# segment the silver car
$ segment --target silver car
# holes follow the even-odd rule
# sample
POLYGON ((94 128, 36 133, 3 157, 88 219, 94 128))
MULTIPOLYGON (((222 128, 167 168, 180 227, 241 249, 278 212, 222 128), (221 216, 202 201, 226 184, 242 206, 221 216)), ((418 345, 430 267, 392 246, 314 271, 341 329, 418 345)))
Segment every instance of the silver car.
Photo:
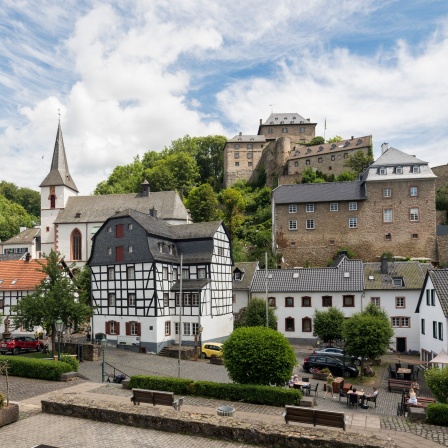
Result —
MULTIPOLYGON (((321 349, 312 351, 314 353, 312 354, 333 356, 342 359, 344 356, 344 350, 339 348, 331 347, 321 349)), ((349 355, 345 355, 347 362, 351 362, 357 366, 361 366, 361 359, 349 355)))

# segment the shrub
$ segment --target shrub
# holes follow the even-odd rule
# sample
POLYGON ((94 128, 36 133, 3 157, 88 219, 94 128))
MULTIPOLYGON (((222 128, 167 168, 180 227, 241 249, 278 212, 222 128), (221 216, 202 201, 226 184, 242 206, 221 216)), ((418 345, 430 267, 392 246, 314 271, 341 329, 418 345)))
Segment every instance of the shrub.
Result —
POLYGON ((294 352, 285 336, 274 330, 263 327, 241 327, 234 330, 228 339, 224 342, 223 347, 224 364, 232 381, 242 384, 275 385, 283 385, 290 379, 293 369, 297 362, 294 352))
POLYGON ((427 405, 426 412, 426 423, 442 426, 448 426, 448 404, 436 403, 432 403, 427 405))
POLYGON ((12 357, 0 356, 0 361, 8 360, 8 374, 13 376, 59 381, 62 373, 71 372, 71 366, 64 362, 56 362, 52 360, 43 360, 34 358, 18 357, 12 357))
POLYGON ((4 404, 5 400, 5 396, 0 392, 0 409, 4 406, 5 402, 4 404))
POLYGON ((173 392, 179 395, 187 395, 191 394, 193 380, 178 378, 164 377, 150 376, 138 375, 136 376, 132 376, 129 383, 129 388, 137 388, 153 390, 157 390, 173 392))
POLYGON ((448 403, 448 367, 440 368, 435 367, 429 369, 424 373, 425 379, 434 396, 435 396, 438 402, 443 403, 448 403))
POLYGON ((72 356, 66 354, 62 354, 60 358, 60 361, 68 364, 71 366, 73 372, 77 372, 79 368, 79 361, 72 356))

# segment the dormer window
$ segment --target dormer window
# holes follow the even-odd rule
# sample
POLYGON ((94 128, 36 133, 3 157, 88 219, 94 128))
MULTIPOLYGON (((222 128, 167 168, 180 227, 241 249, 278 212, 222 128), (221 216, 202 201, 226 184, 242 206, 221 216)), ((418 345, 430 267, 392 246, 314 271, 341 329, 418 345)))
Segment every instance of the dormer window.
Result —
POLYGON ((397 174, 403 174, 403 167, 399 166, 397 166, 395 172, 397 174))
POLYGON ((358 139, 357 143, 355 144, 358 145, 362 144, 362 139, 358 139))
POLYGON ((381 167, 380 169, 379 167, 379 174, 382 175, 387 175, 387 169, 385 167, 381 167))
POLYGON ((164 243, 158 243, 158 249, 159 253, 163 253, 163 249, 164 243))
POLYGON ((325 149, 321 146, 318 148, 318 152, 324 151, 322 150, 325 149))
POLYGON ((346 141, 344 145, 344 147, 346 147, 350 146, 350 142, 346 141))
POLYGON ((404 286, 403 279, 402 277, 395 277, 397 278, 393 278, 393 286, 396 287, 400 287, 404 286))
POLYGON ((332 150, 336 148, 336 145, 334 144, 333 143, 330 149, 332 150))
POLYGON ((415 165, 413 166, 412 167, 412 173, 420 173, 420 167, 415 165))
POLYGON ((312 152, 312 151, 309 147, 306 152, 308 154, 312 152))
POLYGON ((234 272, 233 279, 234 280, 238 281, 242 280, 242 272, 238 269, 237 268, 234 272))

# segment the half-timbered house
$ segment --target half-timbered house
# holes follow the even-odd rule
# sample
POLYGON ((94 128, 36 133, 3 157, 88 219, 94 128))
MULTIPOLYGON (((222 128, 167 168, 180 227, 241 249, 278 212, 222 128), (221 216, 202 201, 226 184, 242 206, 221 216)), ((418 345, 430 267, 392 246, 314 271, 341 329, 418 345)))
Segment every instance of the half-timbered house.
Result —
POLYGON ((116 214, 105 221, 93 238, 92 253, 88 262, 92 272, 91 280, 93 304, 95 308, 93 319, 93 331, 106 333, 108 341, 120 344, 131 343, 152 352, 158 353, 163 347, 180 341, 184 344, 193 343, 195 336, 202 337, 203 341, 219 341, 229 335, 233 328, 232 301, 232 258, 229 234, 221 222, 213 222, 178 225, 170 225, 156 217, 132 210, 116 214))

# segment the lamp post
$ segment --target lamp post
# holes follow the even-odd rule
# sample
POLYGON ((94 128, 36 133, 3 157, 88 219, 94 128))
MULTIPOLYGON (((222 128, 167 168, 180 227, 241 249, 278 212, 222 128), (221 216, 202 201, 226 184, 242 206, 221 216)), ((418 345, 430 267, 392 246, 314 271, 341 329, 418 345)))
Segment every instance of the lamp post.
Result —
POLYGON ((203 328, 201 325, 199 328, 199 356, 202 357, 202 336, 203 328))
POLYGON ((55 329, 57 333, 58 337, 58 361, 60 361, 60 351, 61 353, 60 346, 60 340, 61 334, 63 330, 64 326, 64 324, 61 318, 58 318, 55 323, 55 329))
POLYGON ((101 339, 102 355, 102 380, 103 384, 106 380, 105 367, 105 350, 107 343, 106 337, 103 334, 103 338, 101 339))

